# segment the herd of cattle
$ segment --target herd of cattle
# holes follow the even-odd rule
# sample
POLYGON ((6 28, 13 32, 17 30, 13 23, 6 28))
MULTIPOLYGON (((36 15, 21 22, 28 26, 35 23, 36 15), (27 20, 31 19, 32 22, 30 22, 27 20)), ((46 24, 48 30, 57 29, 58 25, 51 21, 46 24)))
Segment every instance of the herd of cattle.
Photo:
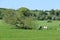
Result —
POLYGON ((40 26, 39 25, 38 30, 47 29, 48 29, 48 26, 40 26))
MULTIPOLYGON (((40 30, 46 29, 44 30, 52 29, 47 26, 39 26, 35 29, 40 30)), ((26 27, 28 26, 20 27, 16 25, 17 29, 25 29, 32 30, 34 28, 26 27)), ((60 30, 60 28, 55 28, 58 30, 60 30)), ((60 24, 59 25, 60 27, 60 24)))
MULTIPOLYGON (((49 26, 41 26, 37 27, 37 31, 38 30, 46 29, 47 31, 48 27, 49 26)), ((23 29, 31 29, 33 28, 25 27, 20 28, 23 29)))

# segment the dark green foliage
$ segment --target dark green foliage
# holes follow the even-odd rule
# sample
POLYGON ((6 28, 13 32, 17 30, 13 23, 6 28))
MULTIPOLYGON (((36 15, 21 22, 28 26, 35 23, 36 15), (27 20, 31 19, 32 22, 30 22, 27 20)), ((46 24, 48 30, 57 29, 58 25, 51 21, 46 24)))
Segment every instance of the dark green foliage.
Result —
POLYGON ((55 13, 54 9, 51 9, 50 14, 52 15, 56 14, 55 13))
POLYGON ((0 19, 2 19, 2 14, 0 10, 0 19))
POLYGON ((46 22, 50 23, 53 21, 49 20, 46 22))
POLYGON ((27 16, 27 18, 30 14, 30 12, 28 8, 22 7, 18 9, 18 12, 24 16, 27 16))
POLYGON ((15 24, 17 19, 16 20, 16 15, 14 11, 8 10, 7 9, 4 13, 3 20, 5 20, 6 23, 15 24))

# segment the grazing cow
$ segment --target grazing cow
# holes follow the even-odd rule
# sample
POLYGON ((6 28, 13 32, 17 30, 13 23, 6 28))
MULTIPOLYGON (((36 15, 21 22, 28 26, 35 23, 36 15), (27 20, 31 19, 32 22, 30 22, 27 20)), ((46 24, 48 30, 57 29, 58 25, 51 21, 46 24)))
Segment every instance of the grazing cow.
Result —
POLYGON ((42 26, 40 26, 39 25, 38 30, 41 30, 42 28, 42 26))
POLYGON ((46 26, 42 27, 45 29, 48 29, 48 27, 46 26))

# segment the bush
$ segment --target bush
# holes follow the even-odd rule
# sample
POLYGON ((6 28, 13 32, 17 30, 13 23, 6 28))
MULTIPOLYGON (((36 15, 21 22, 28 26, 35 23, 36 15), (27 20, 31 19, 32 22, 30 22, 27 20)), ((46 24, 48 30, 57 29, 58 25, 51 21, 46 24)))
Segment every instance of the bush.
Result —
POLYGON ((46 22, 50 23, 53 21, 49 20, 46 22))

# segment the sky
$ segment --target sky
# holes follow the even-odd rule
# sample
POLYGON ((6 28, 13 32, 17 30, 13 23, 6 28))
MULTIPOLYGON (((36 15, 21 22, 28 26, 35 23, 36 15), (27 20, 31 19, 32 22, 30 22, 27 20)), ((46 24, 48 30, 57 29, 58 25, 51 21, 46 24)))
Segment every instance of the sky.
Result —
POLYGON ((56 9, 60 9, 60 5, 58 4, 60 4, 60 0, 0 0, 0 8, 6 8, 17 9, 22 7, 26 7, 30 9, 34 9, 32 10, 36 9, 41 10, 45 10, 56 9))

